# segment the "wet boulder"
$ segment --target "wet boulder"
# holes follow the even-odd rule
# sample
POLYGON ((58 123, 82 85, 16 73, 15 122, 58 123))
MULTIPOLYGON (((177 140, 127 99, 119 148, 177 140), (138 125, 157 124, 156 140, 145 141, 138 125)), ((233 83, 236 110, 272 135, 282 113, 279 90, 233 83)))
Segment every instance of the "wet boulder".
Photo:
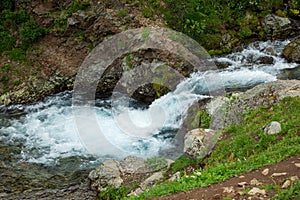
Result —
POLYGON ((222 61, 214 61, 215 64, 218 69, 223 69, 227 68, 232 65, 230 62, 222 61))
POLYGON ((300 39, 298 39, 300 38, 296 39, 289 43, 284 49, 283 53, 283 57, 289 61, 289 62, 293 62, 300 63, 300 39))
POLYGON ((262 56, 264 57, 260 57, 254 62, 257 64, 273 64, 274 62, 274 58, 269 56, 262 56))
POLYGON ((278 79, 286 80, 289 79, 293 79, 300 80, 300 65, 294 68, 290 68, 281 70, 279 74, 277 76, 278 79))

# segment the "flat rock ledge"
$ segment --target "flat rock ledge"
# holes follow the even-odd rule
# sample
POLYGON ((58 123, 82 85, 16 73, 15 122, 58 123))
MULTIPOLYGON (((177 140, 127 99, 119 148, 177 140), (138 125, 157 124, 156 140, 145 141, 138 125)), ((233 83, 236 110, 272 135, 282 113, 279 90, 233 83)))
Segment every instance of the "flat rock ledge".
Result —
POLYGON ((204 108, 208 114, 212 117, 211 128, 215 130, 220 130, 225 128, 232 124, 236 124, 240 123, 243 119, 243 114, 247 113, 250 110, 255 109, 261 106, 269 106, 278 104, 283 98, 288 97, 293 97, 300 96, 300 80, 279 80, 277 81, 259 85, 245 92, 234 93, 229 97, 221 96, 211 99, 211 101, 204 106, 204 108))

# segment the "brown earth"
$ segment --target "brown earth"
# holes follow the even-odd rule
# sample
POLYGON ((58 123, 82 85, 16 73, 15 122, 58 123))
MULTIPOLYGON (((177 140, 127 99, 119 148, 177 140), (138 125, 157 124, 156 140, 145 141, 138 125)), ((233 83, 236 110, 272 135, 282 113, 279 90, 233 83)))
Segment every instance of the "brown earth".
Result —
POLYGON ((300 177, 300 168, 295 165, 296 163, 300 163, 300 154, 292 157, 275 164, 260 168, 251 172, 246 173, 238 177, 232 178, 224 182, 211 185, 207 187, 194 189, 189 191, 177 193, 168 196, 151 198, 153 200, 182 200, 186 199, 189 200, 196 199, 207 200, 211 199, 216 200, 220 200, 225 198, 240 199, 269 199, 277 195, 279 193, 275 190, 267 191, 265 195, 259 194, 253 195, 249 195, 248 192, 251 189, 255 187, 261 188, 263 186, 273 184, 281 188, 284 182, 288 179, 294 176, 300 177), (252 179, 256 179, 262 184, 255 185, 251 185, 250 183, 252 179), (268 175, 263 175, 262 173, 266 168, 270 169, 268 175), (286 173, 285 175, 277 176, 271 176, 275 173, 286 173), (243 186, 238 185, 243 182, 246 182, 247 184, 243 186))

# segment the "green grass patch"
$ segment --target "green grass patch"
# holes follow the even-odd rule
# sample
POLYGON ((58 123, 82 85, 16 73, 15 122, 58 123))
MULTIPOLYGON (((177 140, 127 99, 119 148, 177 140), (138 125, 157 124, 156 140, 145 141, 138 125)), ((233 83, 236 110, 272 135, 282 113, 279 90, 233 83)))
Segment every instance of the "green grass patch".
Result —
POLYGON ((292 186, 287 189, 286 189, 279 191, 278 196, 272 199, 275 200, 284 200, 293 199, 297 200, 295 199, 300 199, 300 180, 298 180, 294 182, 292 186))
POLYGON ((1 68, 3 72, 9 72, 12 68, 12 66, 8 64, 4 64, 6 65, 2 65, 1 68))
MULTIPOLYGON (((225 139, 217 143, 215 149, 209 157, 201 162, 206 166, 203 168, 199 168, 196 173, 188 176, 184 176, 177 181, 171 182, 165 182, 158 185, 142 194, 138 197, 132 197, 129 199, 143 199, 155 196, 163 196, 172 193, 189 190, 194 188, 207 186, 215 183, 220 182, 239 175, 270 164, 276 163, 286 158, 300 153, 300 119, 299 115, 300 109, 300 97, 289 97, 282 100, 281 104, 270 107, 261 107, 248 113, 241 124, 229 127, 224 133, 230 135, 225 139), (264 134, 262 128, 274 120, 278 120, 282 125, 282 132, 276 135, 268 135, 264 134)), ((290 189, 289 192, 292 195, 296 195, 297 183, 294 189, 290 189)), ((178 164, 185 163, 185 159, 181 158, 174 163, 178 164)), ((180 166, 175 170, 180 170, 180 166)), ((285 192, 283 196, 288 192, 285 192)))
POLYGON ((173 174, 179 171, 182 171, 185 167, 190 166, 196 165, 198 162, 197 160, 190 158, 186 156, 182 156, 176 160, 174 161, 176 162, 172 163, 171 168, 170 168, 173 174))
POLYGON ((99 192, 99 197, 104 200, 113 200, 111 199, 118 200, 124 198, 131 190, 130 188, 122 186, 120 188, 116 188, 112 186, 108 186, 106 190, 101 192, 100 194, 99 192))
POLYGON ((156 171, 164 169, 168 167, 168 163, 166 159, 162 158, 159 158, 156 157, 152 158, 148 158, 145 162, 147 167, 151 170, 156 171))

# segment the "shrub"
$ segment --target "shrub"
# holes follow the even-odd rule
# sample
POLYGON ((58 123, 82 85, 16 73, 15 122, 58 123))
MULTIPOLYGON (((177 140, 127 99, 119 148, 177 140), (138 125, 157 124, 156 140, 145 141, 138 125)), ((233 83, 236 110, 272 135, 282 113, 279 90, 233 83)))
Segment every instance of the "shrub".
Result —
POLYGON ((4 10, 12 10, 14 6, 15 1, 13 0, 1 0, 0 3, 0 12, 4 10))
POLYGON ((15 44, 15 40, 11 35, 9 31, 9 30, 4 27, 0 25, 0 54, 2 54, 2 52, 11 50, 15 44))
POLYGON ((242 28, 239 32, 238 34, 241 39, 244 39, 249 37, 252 36, 253 32, 252 31, 249 27, 245 26, 247 27, 242 28))
POLYGON ((4 24, 7 26, 15 25, 16 26, 26 22, 29 20, 30 20, 30 15, 28 14, 23 10, 20 10, 12 12, 7 12, 5 16, 4 24))
POLYGON ((22 40, 22 44, 25 49, 32 43, 37 41, 40 37, 46 33, 46 31, 45 29, 40 27, 36 25, 35 21, 31 20, 30 20, 26 22, 20 32, 20 33, 22 40))
POLYGON ((14 48, 14 49, 8 52, 11 59, 11 60, 16 61, 25 61, 26 59, 26 54, 25 50, 24 50, 20 48, 14 48))

